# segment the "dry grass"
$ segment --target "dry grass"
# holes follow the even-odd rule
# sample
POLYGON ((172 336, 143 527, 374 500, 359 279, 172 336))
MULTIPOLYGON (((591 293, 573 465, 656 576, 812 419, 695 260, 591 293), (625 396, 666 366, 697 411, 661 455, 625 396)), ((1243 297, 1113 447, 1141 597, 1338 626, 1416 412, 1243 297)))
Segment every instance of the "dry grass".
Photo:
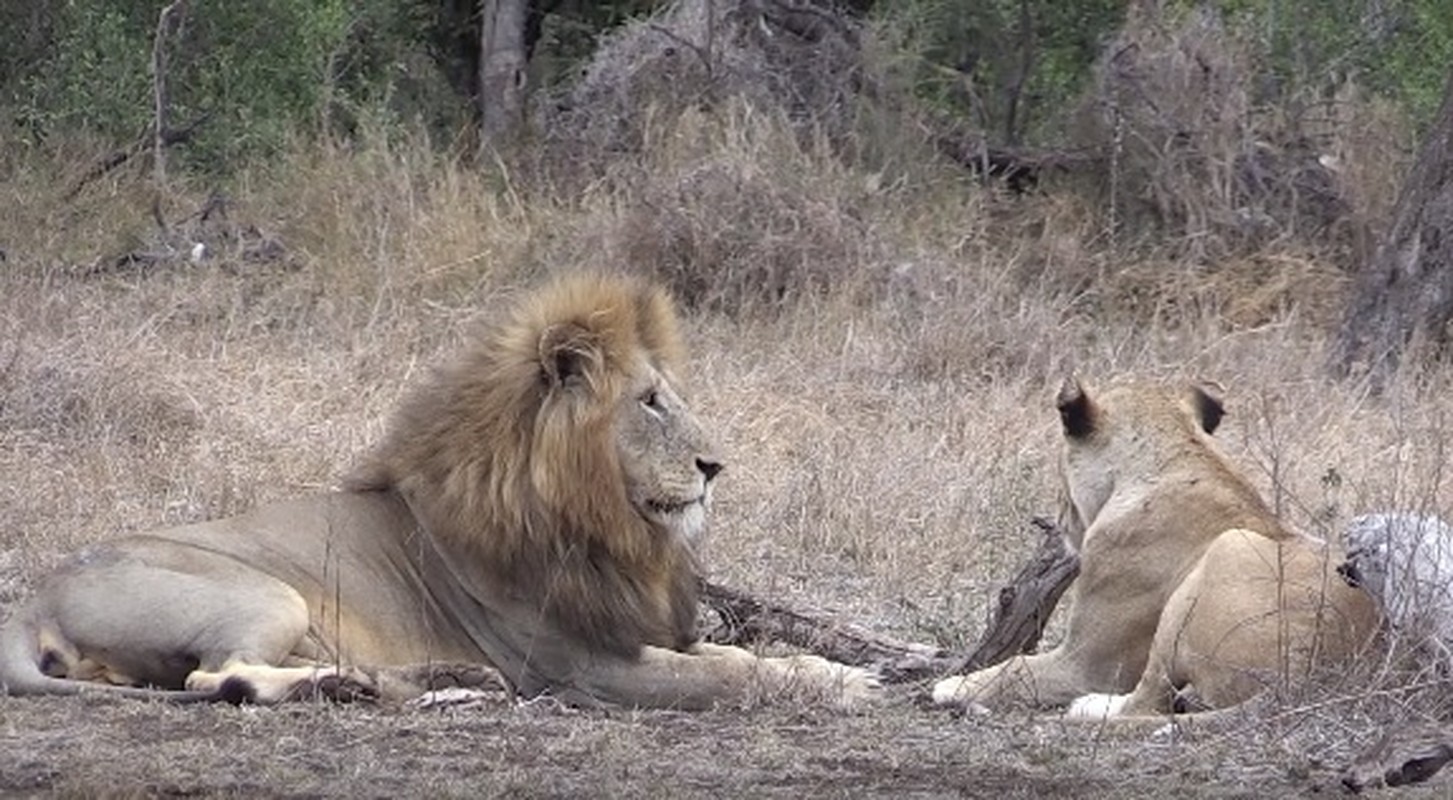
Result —
MULTIPOLYGON (((692 401, 723 439, 728 461, 707 560, 722 581, 912 638, 958 645, 978 636, 993 589, 1030 553, 1029 515, 1054 509, 1057 423, 1049 398, 1069 370, 1093 380, 1123 373, 1218 379, 1230 388, 1222 443, 1294 524, 1327 535, 1357 512, 1399 508, 1447 510, 1453 495, 1445 460, 1453 405, 1444 373, 1406 374, 1382 398, 1323 377, 1321 355, 1342 287, 1334 272, 1292 248, 1272 249, 1212 273, 1108 250, 1092 208, 1044 197, 1012 202, 950 179, 884 181, 801 149, 769 119, 729 114, 715 121, 689 116, 626 176, 571 200, 527 198, 507 181, 430 156, 419 143, 313 150, 239 183, 232 214, 275 235, 291 250, 288 264, 182 263, 88 276, 81 267, 147 240, 149 194, 124 175, 61 203, 79 159, 7 161, 0 183, 0 229, 9 258, 0 274, 0 602, 10 601, 63 554, 85 541, 212 516, 329 486, 379 433, 381 421, 417 371, 444 354, 498 298, 551 271, 582 266, 649 270, 694 295, 692 401), (758 292, 778 277, 789 289, 758 292)), ((1161 794, 1164 780, 1205 795, 1314 792, 1395 713, 1429 715, 1442 706, 1402 688, 1419 677, 1392 659, 1331 683, 1235 730, 1168 742, 1074 727, 1020 713, 985 721, 920 711, 906 694, 878 713, 843 717, 805 708, 694 716, 516 708, 448 714, 308 706, 285 710, 161 709, 131 703, 0 700, 0 789, 65 793, 428 794, 721 793, 826 793, 1161 794)), ((181 209, 202 199, 179 186, 170 201, 181 209)))

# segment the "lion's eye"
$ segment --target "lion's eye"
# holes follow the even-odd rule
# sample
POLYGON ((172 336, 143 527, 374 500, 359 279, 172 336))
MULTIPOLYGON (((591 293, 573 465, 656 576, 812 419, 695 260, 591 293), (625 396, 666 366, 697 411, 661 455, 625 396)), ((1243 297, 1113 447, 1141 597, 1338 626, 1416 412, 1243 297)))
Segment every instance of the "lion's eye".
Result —
POLYGON ((654 412, 660 413, 664 410, 660 403, 660 399, 657 391, 653 389, 644 393, 640 398, 640 402, 648 409, 654 412))

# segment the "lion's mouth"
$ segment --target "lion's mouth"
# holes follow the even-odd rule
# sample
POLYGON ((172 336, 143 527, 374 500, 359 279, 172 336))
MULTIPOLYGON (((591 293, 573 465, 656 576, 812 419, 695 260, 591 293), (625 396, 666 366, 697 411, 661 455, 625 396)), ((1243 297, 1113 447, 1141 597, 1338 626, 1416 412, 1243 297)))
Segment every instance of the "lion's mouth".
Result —
POLYGON ((648 511, 655 514, 665 516, 683 513, 692 507, 703 502, 705 498, 701 495, 689 500, 677 501, 647 500, 645 504, 648 511))

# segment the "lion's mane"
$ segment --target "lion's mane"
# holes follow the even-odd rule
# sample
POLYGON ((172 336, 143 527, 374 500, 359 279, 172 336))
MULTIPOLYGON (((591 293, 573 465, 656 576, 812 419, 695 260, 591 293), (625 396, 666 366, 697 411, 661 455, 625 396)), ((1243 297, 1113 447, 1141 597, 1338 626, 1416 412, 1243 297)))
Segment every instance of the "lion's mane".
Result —
POLYGON ((438 370, 399 407, 382 442, 345 482, 350 490, 399 491, 429 534, 470 561, 509 596, 537 601, 547 620, 593 649, 633 657, 643 644, 683 649, 695 640, 697 572, 689 544, 648 522, 632 505, 616 447, 613 416, 641 365, 647 362, 671 379, 686 358, 673 303, 662 290, 632 279, 581 274, 559 280, 506 319, 487 325, 458 360, 438 370))

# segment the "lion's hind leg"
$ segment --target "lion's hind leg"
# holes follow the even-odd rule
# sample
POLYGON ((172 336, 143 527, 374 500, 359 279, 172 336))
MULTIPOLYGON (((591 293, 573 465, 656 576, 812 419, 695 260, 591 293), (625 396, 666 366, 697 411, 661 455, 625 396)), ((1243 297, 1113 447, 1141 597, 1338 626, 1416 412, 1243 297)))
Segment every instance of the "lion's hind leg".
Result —
POLYGON ((384 666, 342 666, 301 659, 289 659, 283 664, 257 663, 238 658, 214 670, 197 670, 189 675, 185 685, 188 690, 207 692, 229 702, 267 704, 298 700, 324 699, 339 702, 370 701, 381 699, 405 701, 445 689, 472 691, 475 697, 503 698, 512 694, 509 684, 498 670, 483 664, 442 662, 384 666))
POLYGON ((271 704, 296 700, 326 699, 341 702, 377 699, 379 692, 374 679, 362 670, 331 665, 283 666, 237 659, 216 670, 195 670, 186 679, 186 690, 212 693, 222 700, 238 704, 244 703, 271 704))
POLYGON ((94 681, 213 692, 221 699, 247 698, 265 702, 287 697, 277 686, 285 675, 301 680, 312 670, 276 673, 274 668, 295 655, 310 626, 306 600, 291 585, 228 556, 174 542, 142 539, 90 548, 66 566, 42 590, 26 613, 36 620, 40 669, 48 675, 75 683, 94 681), (255 688, 244 682, 261 681, 255 688))

